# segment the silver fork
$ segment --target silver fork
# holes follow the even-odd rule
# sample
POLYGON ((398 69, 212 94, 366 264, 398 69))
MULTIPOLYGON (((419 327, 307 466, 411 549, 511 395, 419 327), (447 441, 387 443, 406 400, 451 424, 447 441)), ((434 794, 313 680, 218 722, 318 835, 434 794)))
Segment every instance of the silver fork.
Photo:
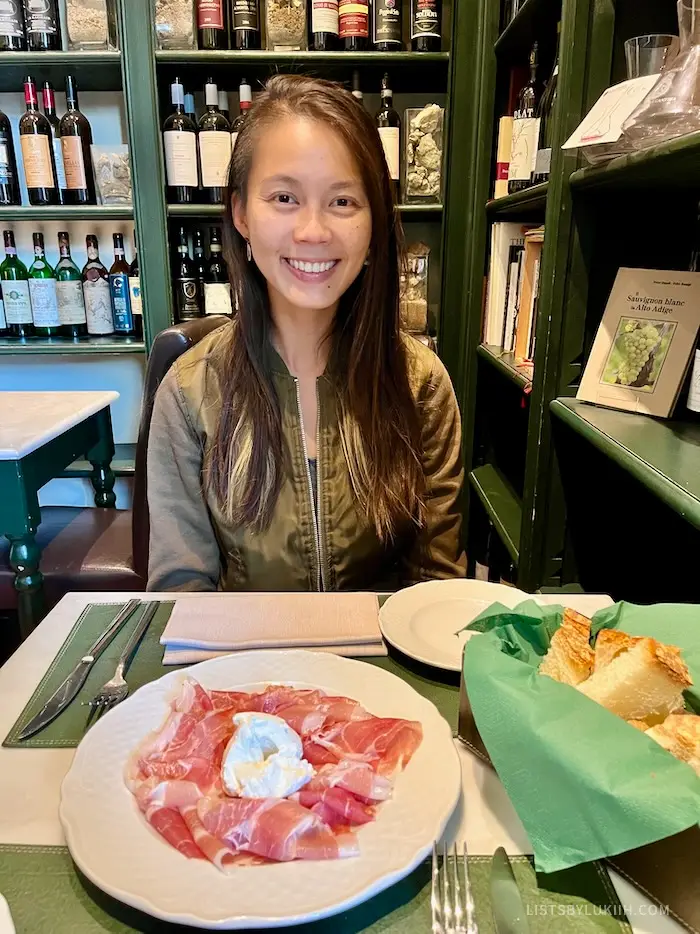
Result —
POLYGON ((432 934, 478 934, 471 885, 469 877, 466 842, 463 842, 459 851, 456 842, 450 852, 446 844, 442 844, 442 868, 441 870, 437 843, 433 844, 431 898, 432 924, 432 934))
POLYGON ((131 635, 118 661, 113 677, 103 685, 96 695, 88 702, 91 709, 86 726, 91 722, 92 718, 99 719, 102 714, 124 700, 128 695, 129 688, 124 676, 124 671, 132 654, 151 622, 159 606, 159 602, 151 602, 146 604, 140 620, 131 635))

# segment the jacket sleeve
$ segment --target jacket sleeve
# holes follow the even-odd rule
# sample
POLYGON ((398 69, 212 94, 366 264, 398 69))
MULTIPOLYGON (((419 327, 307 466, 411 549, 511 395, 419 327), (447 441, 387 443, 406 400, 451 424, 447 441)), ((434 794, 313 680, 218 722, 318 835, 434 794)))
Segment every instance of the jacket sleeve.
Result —
POLYGON ((461 422, 458 405, 450 378, 441 360, 435 355, 431 376, 420 402, 422 423, 423 465, 426 478, 426 520, 424 528, 420 531, 406 559, 403 574, 405 583, 466 576, 466 558, 461 543, 461 499, 463 480, 461 422))
POLYGON ((203 452, 201 441, 191 422, 177 379, 176 370, 172 367, 157 391, 152 418, 147 456, 148 500, 150 519, 149 569, 147 591, 216 591, 220 576, 220 552, 202 489, 201 479, 203 452))

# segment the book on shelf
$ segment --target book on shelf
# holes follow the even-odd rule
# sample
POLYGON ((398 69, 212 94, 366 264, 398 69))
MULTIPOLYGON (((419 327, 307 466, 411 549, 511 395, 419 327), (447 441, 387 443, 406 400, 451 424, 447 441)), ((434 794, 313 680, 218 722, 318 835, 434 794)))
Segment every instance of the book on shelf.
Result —
POLYGON ((499 121, 499 125, 496 158, 495 175, 493 198, 497 199, 508 195, 508 179, 513 127, 513 116, 502 116, 499 121))
POLYGON ((700 272, 623 268, 618 272, 577 393, 577 398, 609 407, 661 417, 671 416, 685 378, 700 326, 700 272))
POLYGON ((528 232, 524 238, 524 248, 522 258, 522 271, 520 293, 518 299, 518 313, 515 334, 514 353, 516 358, 531 361, 534 357, 541 256, 544 242, 544 227, 540 227, 528 232))

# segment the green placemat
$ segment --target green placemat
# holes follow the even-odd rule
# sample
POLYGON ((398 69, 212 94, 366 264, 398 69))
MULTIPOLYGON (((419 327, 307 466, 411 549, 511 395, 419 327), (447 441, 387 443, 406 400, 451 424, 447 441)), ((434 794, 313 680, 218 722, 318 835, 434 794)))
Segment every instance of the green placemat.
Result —
MULTIPOLYGON (((66 847, 0 846, 0 890, 9 903, 17 934, 99 934, 129 934, 133 932, 188 931, 193 929, 161 922, 125 906, 101 892, 76 871, 66 847)), ((599 864, 589 864, 549 876, 536 876, 527 857, 513 857, 512 864, 523 897, 532 934, 632 934, 607 873, 599 864)), ((302 931, 313 934, 428 934, 430 927, 430 864, 426 862, 405 879, 354 909, 325 920, 284 929, 292 934, 302 931)), ((495 934, 491 913, 489 890, 490 856, 470 856, 470 873, 480 934, 495 934)))

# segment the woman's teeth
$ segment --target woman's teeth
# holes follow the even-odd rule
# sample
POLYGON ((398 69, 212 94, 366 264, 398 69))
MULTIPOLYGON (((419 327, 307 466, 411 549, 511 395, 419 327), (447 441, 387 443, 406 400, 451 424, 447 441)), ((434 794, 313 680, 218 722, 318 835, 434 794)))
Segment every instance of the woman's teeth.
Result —
POLYGON ((336 260, 324 262, 306 262, 293 259, 288 259, 287 261, 293 268, 306 273, 320 273, 328 271, 335 266, 338 261, 336 260))

